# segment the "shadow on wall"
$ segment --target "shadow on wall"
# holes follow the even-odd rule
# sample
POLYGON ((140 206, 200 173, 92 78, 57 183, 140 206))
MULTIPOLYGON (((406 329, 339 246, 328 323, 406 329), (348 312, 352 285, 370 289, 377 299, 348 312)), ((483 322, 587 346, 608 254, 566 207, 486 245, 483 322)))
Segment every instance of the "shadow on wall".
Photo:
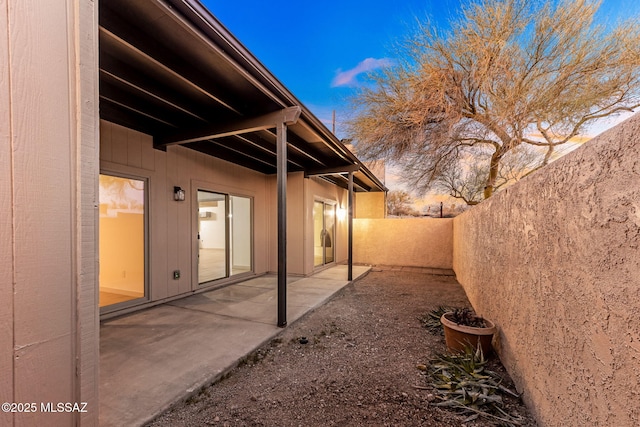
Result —
POLYGON ((476 311, 496 321, 499 328, 499 354, 541 426, 566 426, 568 413, 572 415, 571 425, 616 426, 640 426, 640 410, 629 403, 637 401, 640 378, 640 327, 637 314, 640 310, 640 146, 640 115, 636 115, 573 152, 456 218, 453 224, 453 268, 476 311))

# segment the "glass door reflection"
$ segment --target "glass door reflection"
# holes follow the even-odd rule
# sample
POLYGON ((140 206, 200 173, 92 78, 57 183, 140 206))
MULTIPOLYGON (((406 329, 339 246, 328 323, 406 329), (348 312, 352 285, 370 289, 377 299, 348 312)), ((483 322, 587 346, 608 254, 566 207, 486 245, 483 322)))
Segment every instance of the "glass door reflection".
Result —
POLYGON ((313 210, 314 232, 314 266, 318 267, 335 261, 335 222, 336 208, 334 204, 316 201, 313 210))
POLYGON ((200 284, 228 276, 227 267, 228 264, 227 259, 227 195, 198 190, 198 281, 200 284))
POLYGON ((252 198, 231 195, 198 189, 198 283, 202 284, 207 282, 253 271, 252 260, 252 198))

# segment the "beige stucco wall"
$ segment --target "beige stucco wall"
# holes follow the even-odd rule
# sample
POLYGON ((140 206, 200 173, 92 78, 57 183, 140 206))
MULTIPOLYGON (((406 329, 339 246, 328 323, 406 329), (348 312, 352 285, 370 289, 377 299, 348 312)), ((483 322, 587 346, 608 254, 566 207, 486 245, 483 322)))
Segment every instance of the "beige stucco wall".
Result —
POLYGON ((386 192, 360 192, 355 193, 354 214, 354 218, 379 218, 377 219, 385 218, 386 214, 386 192))
POLYGON ((568 155, 454 219, 454 269, 476 311, 495 321, 499 328, 498 350, 504 363, 542 426, 640 426, 640 409, 636 403, 640 396, 640 160, 640 116, 636 116, 610 130, 568 155))
POLYGON ((0 425, 35 426, 97 425, 98 345, 98 315, 96 285, 96 207, 98 126, 97 35, 97 3, 73 0, 49 2, 22 0, 0 0, 0 158, 0 314, 0 401, 5 402, 37 403, 37 412, 17 414, 0 412, 0 425), (88 402, 87 413, 40 413, 40 402, 88 402))
POLYGON ((377 265, 413 266, 448 269, 452 268, 452 219, 418 218, 361 219, 354 219, 354 262, 377 265))

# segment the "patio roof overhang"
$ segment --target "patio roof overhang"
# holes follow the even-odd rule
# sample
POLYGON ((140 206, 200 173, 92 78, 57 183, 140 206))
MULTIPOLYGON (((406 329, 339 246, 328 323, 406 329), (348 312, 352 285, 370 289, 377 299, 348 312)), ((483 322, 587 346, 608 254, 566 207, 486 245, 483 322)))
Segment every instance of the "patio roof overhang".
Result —
POLYGON ((348 279, 352 280, 353 191, 387 191, 384 185, 304 106, 197 0, 99 0, 99 74, 100 118, 151 135, 156 149, 165 150, 171 145, 181 145, 266 174, 277 174, 278 276, 278 326, 286 326, 286 227, 286 176, 288 172, 303 171, 306 177, 317 176, 349 190, 349 260, 348 279))
POLYGON ((287 172, 303 171, 307 177, 318 176, 343 188, 348 188, 349 180, 347 174, 352 172, 353 191, 386 191, 384 185, 304 106, 197 0, 101 0, 99 13, 100 73, 100 114, 101 118, 153 136, 155 149, 165 150, 169 145, 181 145, 266 174, 277 174, 277 130, 273 118, 294 107, 299 107, 298 116, 287 123, 286 144, 287 172))

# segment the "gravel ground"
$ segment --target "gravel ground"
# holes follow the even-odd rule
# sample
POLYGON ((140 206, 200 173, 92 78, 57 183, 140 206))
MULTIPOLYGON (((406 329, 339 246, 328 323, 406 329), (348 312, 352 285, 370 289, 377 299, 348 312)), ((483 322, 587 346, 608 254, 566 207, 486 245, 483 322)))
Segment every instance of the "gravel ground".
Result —
MULTIPOLYGON (((221 381, 202 390, 185 402, 179 404, 152 422, 148 426, 406 426, 492 426, 497 424, 483 418, 464 422, 467 417, 449 409, 434 406, 436 391, 429 386, 425 373, 416 367, 428 364, 435 354, 446 352, 443 336, 430 334, 417 319, 439 305, 468 306, 468 301, 460 285, 450 276, 377 269, 360 280, 346 287, 329 302, 288 327, 277 337, 250 355, 221 381)), ((507 412, 522 417, 522 426, 536 426, 520 399, 505 398, 507 412)), ((513 388, 499 360, 490 361, 490 368, 505 377, 505 384, 513 388)))

